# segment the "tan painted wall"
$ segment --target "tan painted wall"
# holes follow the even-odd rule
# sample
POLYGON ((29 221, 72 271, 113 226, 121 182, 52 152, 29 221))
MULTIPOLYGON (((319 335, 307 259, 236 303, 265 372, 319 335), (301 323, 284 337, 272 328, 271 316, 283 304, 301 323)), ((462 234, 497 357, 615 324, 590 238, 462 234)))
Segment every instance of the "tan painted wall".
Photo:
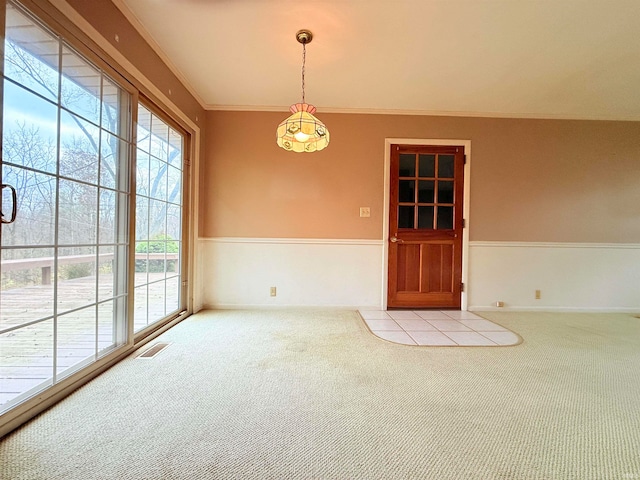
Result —
POLYGON ((288 113, 207 112, 206 155, 202 171, 201 232, 206 237, 382 239, 384 141, 386 137, 467 139, 472 141, 470 234, 471 241, 498 241, 640 243, 640 122, 605 122, 343 114, 317 114, 331 131, 331 144, 326 150, 310 154, 293 154, 278 148, 275 142, 275 128, 288 113), (371 219, 359 218, 359 206, 371 206, 371 219))

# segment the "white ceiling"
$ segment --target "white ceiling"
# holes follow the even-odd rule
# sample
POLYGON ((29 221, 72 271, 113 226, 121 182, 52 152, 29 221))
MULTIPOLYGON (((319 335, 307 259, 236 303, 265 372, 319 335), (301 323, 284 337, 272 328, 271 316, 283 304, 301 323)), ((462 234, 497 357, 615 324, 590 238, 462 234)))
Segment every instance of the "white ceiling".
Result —
POLYGON ((315 39, 307 46, 306 99, 322 112, 420 113, 545 118, 640 120, 640 0, 179 0, 113 0, 154 46, 206 109, 273 110, 286 111, 289 105, 300 101, 302 48, 294 36, 302 27, 312 31, 315 39))

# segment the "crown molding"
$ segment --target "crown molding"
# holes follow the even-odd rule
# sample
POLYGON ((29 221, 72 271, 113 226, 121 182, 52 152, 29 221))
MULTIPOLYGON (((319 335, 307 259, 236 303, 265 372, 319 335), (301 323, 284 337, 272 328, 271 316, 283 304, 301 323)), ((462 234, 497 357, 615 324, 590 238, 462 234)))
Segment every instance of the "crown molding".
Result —
POLYGON ((169 58, 154 38, 144 26, 140 20, 130 8, 125 4, 123 0, 112 0, 112 3, 117 7, 127 20, 149 45, 194 98, 199 103, 202 108, 206 110, 206 105, 202 98, 183 73, 169 58))

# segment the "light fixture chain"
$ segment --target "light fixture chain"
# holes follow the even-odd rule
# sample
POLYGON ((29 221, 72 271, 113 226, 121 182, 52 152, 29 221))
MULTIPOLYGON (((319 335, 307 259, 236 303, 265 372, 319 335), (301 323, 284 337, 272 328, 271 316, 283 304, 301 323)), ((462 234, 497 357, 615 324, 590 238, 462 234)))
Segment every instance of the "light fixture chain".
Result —
POLYGON ((303 43, 303 55, 302 70, 301 74, 302 78, 302 102, 304 105, 305 101, 305 73, 306 53, 306 43, 303 43))

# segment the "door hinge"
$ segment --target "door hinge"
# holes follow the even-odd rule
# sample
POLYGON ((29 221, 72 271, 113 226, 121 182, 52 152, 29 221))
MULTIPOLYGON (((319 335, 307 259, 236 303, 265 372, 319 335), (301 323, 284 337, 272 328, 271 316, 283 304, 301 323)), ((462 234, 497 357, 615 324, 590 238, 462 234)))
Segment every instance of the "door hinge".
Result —
POLYGON ((466 219, 462 219, 462 227, 463 229, 466 228, 466 219))
POLYGON ((462 157, 464 158, 464 162, 463 162, 466 166, 467 160, 467 156, 466 154, 462 157))
POLYGON ((461 282, 460 287, 460 291, 463 292, 464 292, 464 287, 465 287, 464 283, 461 282))
POLYGON ((188 286, 188 281, 183 281, 182 283, 182 287, 184 287, 188 286))

